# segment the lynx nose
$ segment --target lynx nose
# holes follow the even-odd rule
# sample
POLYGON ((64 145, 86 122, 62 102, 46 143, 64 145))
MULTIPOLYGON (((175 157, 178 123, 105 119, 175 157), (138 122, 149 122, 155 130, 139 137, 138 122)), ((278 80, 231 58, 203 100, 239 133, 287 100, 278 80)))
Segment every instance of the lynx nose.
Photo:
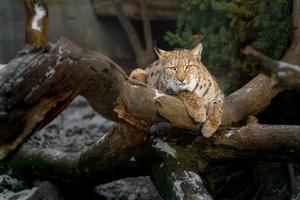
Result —
POLYGON ((178 82, 179 80, 181 83, 185 80, 186 76, 184 74, 181 74, 177 75, 178 82))

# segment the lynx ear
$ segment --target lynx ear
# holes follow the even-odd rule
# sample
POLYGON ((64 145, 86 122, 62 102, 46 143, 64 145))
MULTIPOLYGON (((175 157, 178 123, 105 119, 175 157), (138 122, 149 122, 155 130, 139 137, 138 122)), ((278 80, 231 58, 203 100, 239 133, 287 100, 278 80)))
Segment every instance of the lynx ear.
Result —
POLYGON ((190 52, 191 54, 199 59, 201 59, 202 51, 203 49, 202 42, 198 43, 190 52))
POLYGON ((166 51, 156 48, 154 48, 155 53, 156 53, 160 60, 164 59, 170 55, 170 52, 166 51))

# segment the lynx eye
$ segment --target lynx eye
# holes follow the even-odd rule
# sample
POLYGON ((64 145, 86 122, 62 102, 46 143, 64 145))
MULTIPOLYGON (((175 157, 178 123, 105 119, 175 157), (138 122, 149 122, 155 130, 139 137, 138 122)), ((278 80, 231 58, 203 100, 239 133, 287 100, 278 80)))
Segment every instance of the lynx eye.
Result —
POLYGON ((170 67, 167 69, 175 71, 177 70, 176 67, 170 67))
POLYGON ((194 67, 196 65, 187 65, 185 68, 185 70, 188 70, 194 67))

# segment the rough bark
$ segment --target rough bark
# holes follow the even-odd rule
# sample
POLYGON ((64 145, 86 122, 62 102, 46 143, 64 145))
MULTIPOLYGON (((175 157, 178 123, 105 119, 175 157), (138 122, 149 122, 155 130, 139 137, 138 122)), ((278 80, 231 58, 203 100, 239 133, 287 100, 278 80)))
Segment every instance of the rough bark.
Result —
POLYGON ((65 181, 81 183, 90 182, 92 186, 123 177, 145 174, 151 174, 159 190, 166 195, 171 191, 173 196, 175 193, 173 186, 176 181, 181 179, 184 171, 205 171, 207 162, 234 159, 244 159, 262 161, 269 161, 297 163, 300 159, 299 154, 300 149, 299 145, 300 139, 300 126, 286 125, 266 125, 254 123, 248 123, 247 125, 239 128, 231 128, 224 130, 220 130, 218 134, 212 138, 208 140, 202 137, 197 137, 189 135, 182 137, 173 137, 166 142, 159 139, 154 139, 152 145, 153 149, 149 155, 149 140, 145 145, 145 132, 136 129, 130 126, 116 125, 103 137, 85 151, 73 153, 68 153, 62 152, 52 149, 34 149, 27 147, 22 147, 12 159, 8 162, 11 167, 22 173, 29 173, 51 179, 61 179, 65 181), (136 159, 142 161, 142 167, 129 160, 136 155, 136 159), (136 154, 142 149, 147 153, 136 154), (172 172, 180 174, 172 178, 172 172), (120 169, 128 170, 128 172, 120 169))
POLYGON ((176 158, 176 151, 165 142, 161 140, 155 140, 153 145, 153 149, 154 153, 157 157, 152 165, 151 172, 151 179, 154 183, 158 189, 161 195, 166 199, 170 199, 179 200, 184 199, 197 200, 201 199, 206 200, 212 200, 212 198, 205 187, 201 178, 196 172, 182 165, 176 158))
POLYGON ((48 41, 48 11, 47 4, 42 0, 24 0, 24 2, 27 14, 26 36, 26 43, 30 45, 32 45, 36 47, 43 47, 43 48, 47 45, 48 41))
MULTIPOLYGON (((66 39, 61 39, 56 44, 52 44, 46 49, 38 51, 31 49, 24 50, 2 70, 0 87, 1 101, 0 110, 2 119, 0 123, 1 147, 1 160, 20 146, 33 133, 43 127, 60 113, 77 95, 82 95, 87 99, 95 111, 107 118, 112 120, 129 124, 140 130, 146 131, 151 124, 163 121, 170 122, 173 126, 197 131, 200 135, 199 124, 195 123, 188 115, 184 106, 181 101, 174 97, 166 95, 144 84, 130 80, 122 69, 106 57, 98 53, 85 51, 66 39)), ((244 87, 227 97, 223 124, 229 124, 243 119, 248 115, 260 112, 268 105, 274 93, 267 77, 260 75, 244 87)))
POLYGON ((144 132, 140 132, 132 127, 119 124, 113 126, 108 133, 101 138, 86 150, 79 152, 63 152, 53 149, 41 149, 24 146, 18 151, 14 157, 7 162, 10 167, 21 174, 34 175, 45 179, 78 184, 83 184, 93 186, 119 179, 124 178, 145 175, 147 170, 141 166, 135 161, 130 160, 136 150, 144 141, 144 132))
POLYGON ((300 126, 294 125, 277 125, 251 124, 251 123, 239 128, 232 128, 228 130, 223 130, 221 134, 213 138, 211 142, 212 146, 202 150, 200 154, 209 160, 214 159, 243 158, 267 161, 289 161, 294 163, 299 161, 299 156, 300 130, 300 126))

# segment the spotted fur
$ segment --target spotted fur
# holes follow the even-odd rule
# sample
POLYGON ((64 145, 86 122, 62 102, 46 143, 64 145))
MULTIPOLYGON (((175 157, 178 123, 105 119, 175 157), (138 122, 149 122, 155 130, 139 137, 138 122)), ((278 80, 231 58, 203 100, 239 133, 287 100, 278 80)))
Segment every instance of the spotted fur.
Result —
POLYGON ((185 105, 190 116, 197 122, 204 122, 202 129, 202 134, 206 137, 211 137, 220 125, 224 106, 224 95, 213 76, 208 71, 201 61, 202 43, 201 43, 191 50, 179 50, 169 51, 157 50, 157 52, 159 59, 149 66, 144 70, 138 68, 131 73, 130 77, 141 81, 168 94, 177 96, 178 98, 182 100, 185 105))

